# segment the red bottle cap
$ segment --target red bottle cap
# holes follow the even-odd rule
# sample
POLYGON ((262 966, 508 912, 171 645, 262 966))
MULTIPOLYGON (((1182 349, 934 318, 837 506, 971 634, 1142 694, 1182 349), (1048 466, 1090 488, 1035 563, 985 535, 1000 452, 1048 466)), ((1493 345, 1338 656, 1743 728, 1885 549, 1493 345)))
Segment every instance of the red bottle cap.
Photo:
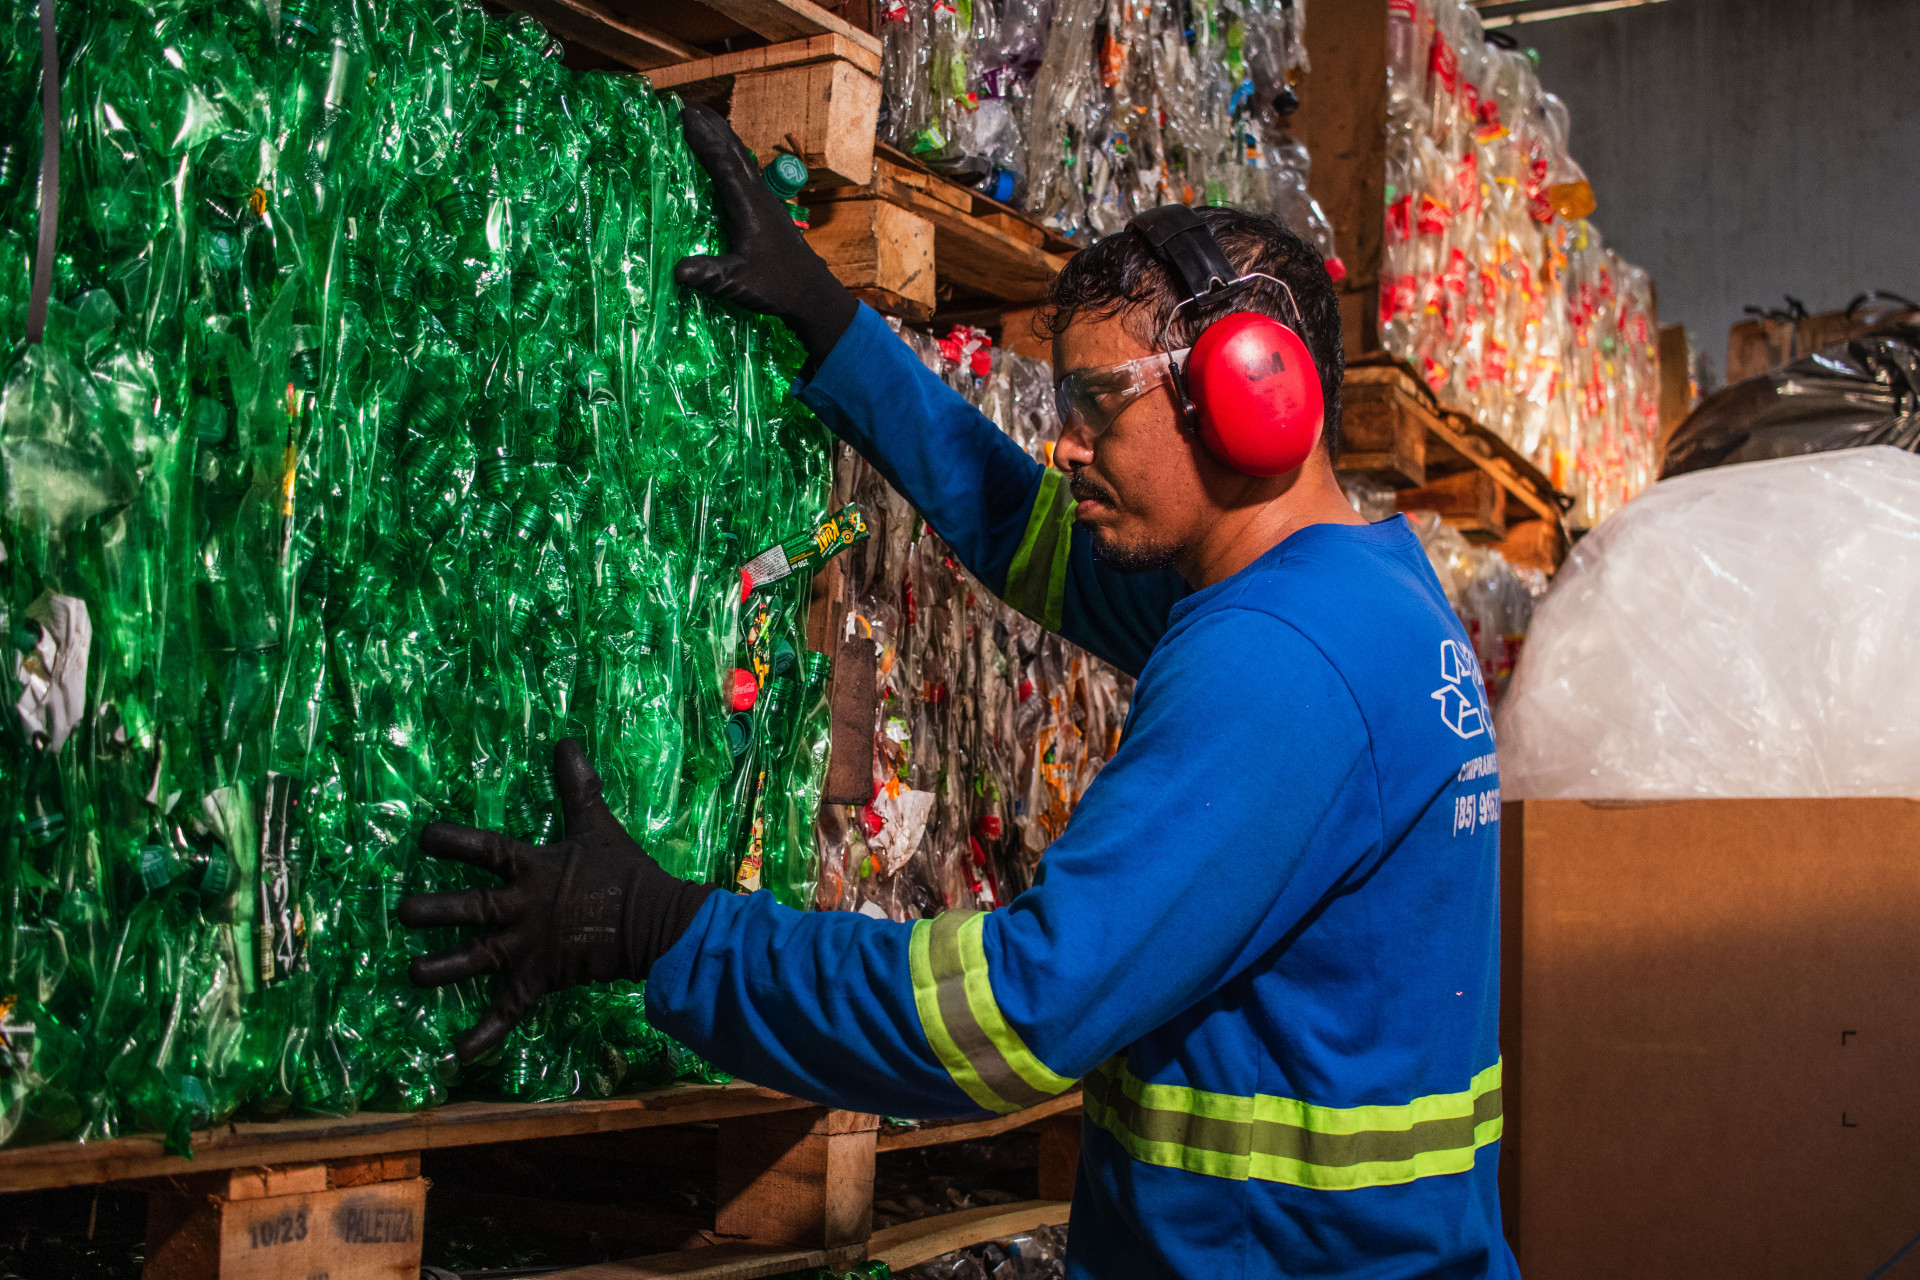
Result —
POLYGON ((1000 839, 1003 827, 1000 817, 995 814, 984 814, 977 823, 977 831, 980 837, 990 841, 1000 839))
POLYGON ((733 710, 742 712, 751 710, 757 701, 759 690, 759 684, 752 672, 737 668, 731 674, 730 702, 733 710))

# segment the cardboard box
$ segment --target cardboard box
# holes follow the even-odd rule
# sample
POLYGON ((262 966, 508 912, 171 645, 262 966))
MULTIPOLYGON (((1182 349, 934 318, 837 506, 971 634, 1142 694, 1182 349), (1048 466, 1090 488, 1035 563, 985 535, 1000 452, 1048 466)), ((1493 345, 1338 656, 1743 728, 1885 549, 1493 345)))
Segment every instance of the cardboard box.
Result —
MULTIPOLYGON (((1509 1234, 1528 1280, 1868 1277, 1920 1231, 1920 802, 1896 799, 1807 799, 1618 804, 1539 800, 1506 805, 1503 820, 1503 1038, 1507 1124, 1501 1171, 1509 1234)), ((1899 1264, 1920 1274, 1920 1255, 1899 1264)))

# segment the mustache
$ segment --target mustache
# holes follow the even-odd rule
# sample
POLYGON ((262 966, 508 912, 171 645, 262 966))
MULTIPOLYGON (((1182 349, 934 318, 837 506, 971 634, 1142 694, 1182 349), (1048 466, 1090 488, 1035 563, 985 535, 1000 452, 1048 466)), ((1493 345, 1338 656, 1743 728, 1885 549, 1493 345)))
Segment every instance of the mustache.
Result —
POLYGON ((1072 497, 1078 502, 1091 500, 1098 501, 1110 506, 1117 506, 1117 500, 1111 491, 1081 472, 1075 472, 1070 475, 1068 485, 1072 497))

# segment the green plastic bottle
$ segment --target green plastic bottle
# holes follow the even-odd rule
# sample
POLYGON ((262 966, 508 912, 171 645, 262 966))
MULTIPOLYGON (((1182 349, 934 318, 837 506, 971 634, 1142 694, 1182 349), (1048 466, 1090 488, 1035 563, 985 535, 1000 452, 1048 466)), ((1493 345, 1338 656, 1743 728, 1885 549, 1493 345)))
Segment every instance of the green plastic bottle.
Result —
MULTIPOLYGON (((436 818, 553 837, 552 747, 570 733, 589 741, 616 811, 674 873, 724 879, 741 819, 719 675, 739 661, 743 553, 823 518, 830 474, 823 430, 785 391, 801 354, 786 330, 683 293, 670 278, 679 256, 721 248, 707 177, 682 144, 676 107, 633 78, 569 72, 539 25, 463 4, 305 0, 236 9, 202 0, 87 0, 61 6, 64 189, 47 340, 8 351, 0 376, 0 623, 14 644, 40 645, 26 612, 47 593, 85 603, 91 623, 80 719, 55 751, 9 712, 0 745, 0 1141, 159 1131, 184 1150, 194 1129, 235 1116, 424 1107, 476 1092, 520 1099, 602 1094, 712 1072, 647 1025, 638 983, 554 996, 495 1060, 461 1073, 451 1046, 487 1004, 486 981, 422 992, 405 979, 412 958, 456 940, 400 928, 399 897, 488 879, 418 855, 418 829, 436 818)), ((20 333, 37 219, 36 157, 10 142, 0 161, 0 317, 20 333)), ((3 0, 6 18, 0 87, 24 138, 38 137, 36 0, 3 0)), ((806 573, 778 593, 779 638, 790 643, 806 573)))

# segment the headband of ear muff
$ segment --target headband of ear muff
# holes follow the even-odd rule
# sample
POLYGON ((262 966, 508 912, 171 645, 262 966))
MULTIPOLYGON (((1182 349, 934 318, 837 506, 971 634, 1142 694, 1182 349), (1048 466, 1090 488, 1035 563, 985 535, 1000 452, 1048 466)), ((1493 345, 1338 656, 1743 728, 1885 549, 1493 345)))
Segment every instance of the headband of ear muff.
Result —
MULTIPOLYGON (((1273 317, 1242 309, 1211 320, 1195 317, 1201 327, 1182 363, 1173 366, 1175 388, 1183 408, 1209 451, 1231 469, 1255 476, 1276 476, 1301 466, 1318 441, 1324 424, 1324 400, 1317 367, 1305 342, 1295 330, 1273 317)), ((1185 296, 1173 311, 1225 301, 1255 280, 1270 279, 1293 301, 1291 287, 1262 273, 1237 274, 1210 229, 1192 207, 1165 205, 1139 214, 1128 224, 1176 279, 1185 296)), ((1162 346, 1171 346, 1163 331, 1162 346)))

